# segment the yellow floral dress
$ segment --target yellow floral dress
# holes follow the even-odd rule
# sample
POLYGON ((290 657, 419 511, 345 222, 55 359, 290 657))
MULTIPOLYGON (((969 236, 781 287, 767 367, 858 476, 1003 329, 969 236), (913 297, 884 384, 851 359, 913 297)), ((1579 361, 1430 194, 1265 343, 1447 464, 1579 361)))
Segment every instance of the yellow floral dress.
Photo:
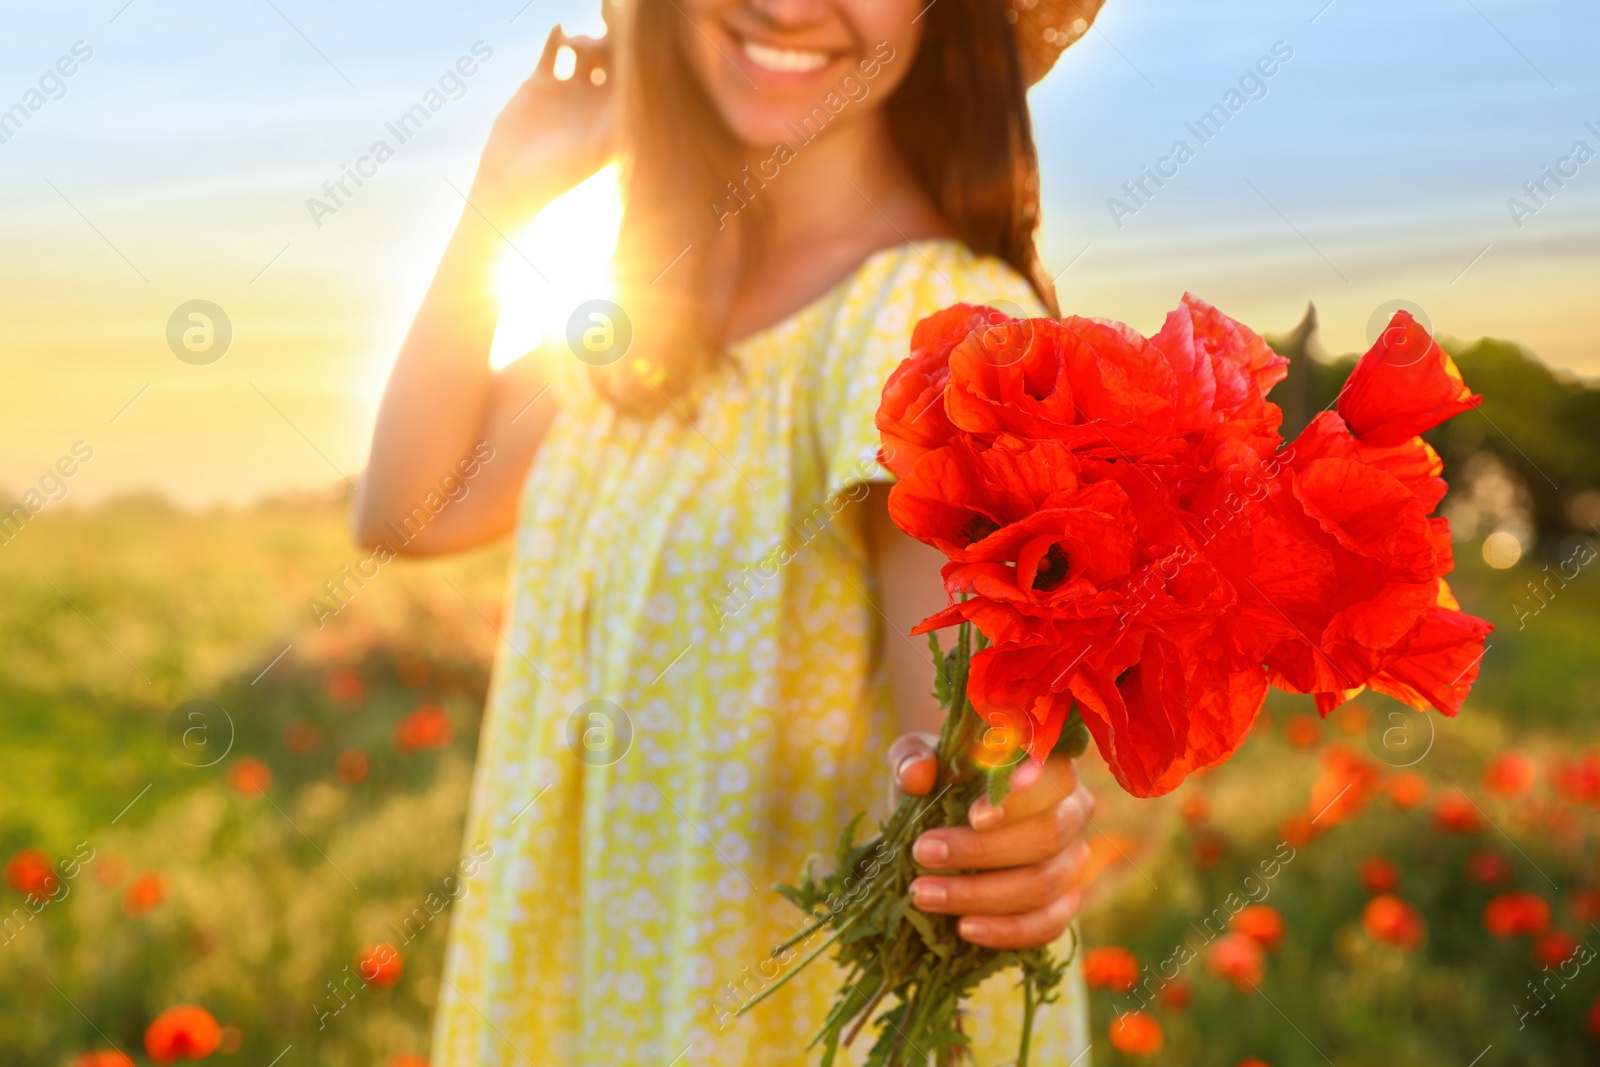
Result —
MULTIPOLYGON (((825 297, 733 348, 739 371, 718 376, 688 422, 669 415, 648 421, 619 417, 590 387, 576 359, 557 375, 561 410, 525 482, 509 589, 510 610, 485 720, 465 843, 482 861, 455 907, 432 1056, 435 1067, 795 1067, 816 1062, 803 1048, 827 1014, 840 974, 823 958, 743 1018, 732 1010, 775 979, 770 948, 793 933, 799 913, 771 888, 794 880, 810 853, 829 855, 839 832, 857 810, 883 816, 894 718, 876 648, 886 638, 859 525, 863 483, 889 477, 875 462, 874 415, 885 378, 905 356, 912 327, 924 315, 960 300, 1037 310, 1029 285, 999 260, 976 257, 956 241, 934 240, 879 251, 825 297)), ((971 1003, 977 1062, 988 1067, 1014 1059, 1021 994, 1000 974, 971 1003)), ((1040 1012, 1035 1064, 1067 1065, 1087 1046, 1082 983, 1075 970, 1061 1000, 1040 1012)))

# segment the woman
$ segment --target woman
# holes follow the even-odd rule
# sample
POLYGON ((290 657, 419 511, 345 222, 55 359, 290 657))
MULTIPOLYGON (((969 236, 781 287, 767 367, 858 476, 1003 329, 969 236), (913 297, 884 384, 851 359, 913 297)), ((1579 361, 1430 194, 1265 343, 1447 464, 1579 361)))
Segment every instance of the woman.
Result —
MULTIPOLYGON (((1024 89, 1085 26, 1095 0, 1020 0, 1016 13, 989 0, 622 0, 604 41, 552 34, 539 67, 497 120, 462 218, 391 373, 358 506, 358 531, 372 545, 466 457, 472 457, 471 493, 440 512, 402 547, 417 555, 455 551, 516 531, 508 626, 484 728, 466 844, 494 851, 455 913, 434 1049, 435 1064, 799 1064, 838 987, 837 971, 816 964, 743 1018, 732 1013, 777 977, 767 954, 793 930, 798 913, 774 894, 862 808, 882 814, 884 753, 899 789, 923 795, 934 780, 928 735, 940 722, 926 648, 904 635, 943 603, 939 554, 901 535, 888 520, 872 414, 919 318, 958 300, 1054 310, 1036 255, 1037 175, 1024 89), (626 209, 616 262, 619 302, 578 309, 567 345, 547 346, 494 374, 487 363, 497 312, 488 278, 501 236, 613 156, 621 160, 626 209), (570 79, 553 74, 563 45, 577 56, 570 79)), ((1051 759, 996 809, 980 801, 965 827, 926 831, 912 853, 927 868, 971 872, 918 878, 915 906, 960 917, 960 936, 995 948, 1043 945, 1063 935, 1076 912, 1090 801, 1067 760, 1051 759)), ((967 1026, 979 1064, 1013 1058, 1021 1000, 1003 974, 973 998, 967 1026)), ((1066 1063, 1086 1041, 1077 979, 1038 1022, 1035 1063, 1066 1063)))

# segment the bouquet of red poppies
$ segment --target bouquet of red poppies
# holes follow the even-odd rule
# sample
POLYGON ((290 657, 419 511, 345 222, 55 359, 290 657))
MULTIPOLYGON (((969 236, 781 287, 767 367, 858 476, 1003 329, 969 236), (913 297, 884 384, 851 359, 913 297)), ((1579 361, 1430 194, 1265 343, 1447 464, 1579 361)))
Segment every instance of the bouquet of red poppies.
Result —
POLYGON ((1081 753, 1090 738, 1125 790, 1143 798, 1172 791, 1191 773, 1229 758, 1249 731, 1270 686, 1311 695, 1324 715, 1365 687, 1455 716, 1475 679, 1490 624, 1462 612, 1445 580, 1453 565, 1448 521, 1431 515, 1445 494, 1441 459, 1419 434, 1478 404, 1448 355, 1403 311, 1353 369, 1333 405, 1286 445, 1279 408, 1265 398, 1288 366, 1256 333, 1189 294, 1152 338, 1105 319, 1011 319, 992 309, 958 304, 918 323, 908 357, 887 381, 877 416, 883 462, 898 478, 888 502, 899 528, 944 552, 949 607, 918 625, 917 634, 957 627, 952 649, 939 648, 939 696, 950 712, 940 739, 937 801, 905 800, 875 840, 857 846, 849 828, 834 872, 782 890, 831 935, 806 960, 833 944, 848 981, 819 1035, 825 1065, 883 1003, 869 1064, 902 1064, 933 1050, 948 1063, 963 1044, 959 1000, 992 972, 1020 965, 1025 1016, 1019 1064, 1026 1063, 1033 1008, 1054 998, 1063 968, 1047 949, 1000 953, 960 941, 951 918, 917 913, 906 888, 919 872, 905 847, 925 827, 958 824, 980 792, 1000 799, 1019 760, 1081 753))

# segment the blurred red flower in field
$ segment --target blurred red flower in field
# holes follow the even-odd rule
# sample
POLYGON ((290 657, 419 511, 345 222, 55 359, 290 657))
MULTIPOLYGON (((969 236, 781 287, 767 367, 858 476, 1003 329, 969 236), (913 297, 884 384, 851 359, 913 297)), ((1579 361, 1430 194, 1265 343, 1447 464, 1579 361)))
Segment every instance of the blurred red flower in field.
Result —
POLYGON ((1586 924, 1600 920, 1600 886, 1573 894, 1568 901, 1569 912, 1575 921, 1586 924))
POLYGON ((157 1064, 167 1064, 179 1059, 199 1060, 210 1056, 220 1045, 221 1030, 215 1018, 203 1008, 193 1005, 178 1005, 160 1013, 146 1030, 144 1041, 147 1053, 157 1064))
POLYGON ((288 725, 285 731, 285 742, 288 748, 297 754, 305 754, 313 750, 317 745, 320 739, 319 731, 312 723, 302 720, 296 720, 288 725))
POLYGON ((442 749, 450 744, 453 734, 453 727, 447 714, 439 705, 421 705, 399 722, 394 733, 395 744, 403 751, 413 752, 425 749, 442 749))
POLYGON ((1163 1031, 1154 1017, 1145 1012, 1136 1010, 1120 1014, 1110 1023, 1109 1034, 1112 1045, 1121 1052, 1132 1055, 1152 1055, 1160 1050, 1164 1042, 1163 1031))
POLYGON ((157 872, 146 872, 135 879, 124 896, 123 909, 130 918, 141 918, 163 902, 167 895, 167 883, 165 877, 157 872))
POLYGON ((1544 933, 1550 926, 1551 910, 1547 902, 1536 893, 1525 891, 1500 894, 1492 899, 1485 908, 1483 920, 1487 931, 1495 937, 1506 938, 1522 935, 1535 936, 1544 933))
POLYGON ((122 1051, 114 1050, 98 1050, 82 1053, 72 1061, 72 1067, 136 1067, 135 1062, 122 1051))
POLYGON ((15 853, 7 862, 4 869, 4 878, 7 885, 14 890, 25 895, 42 899, 49 897, 60 883, 51 859, 42 849, 26 848, 15 853))
POLYGON ((1557 762, 1552 774, 1553 784, 1562 797, 1572 803, 1600 806, 1600 751, 1589 751, 1578 757, 1557 762))
POLYGON ((1193 997, 1193 987, 1183 978, 1178 978, 1164 984, 1159 991, 1159 996, 1163 1004, 1168 1008, 1175 1011, 1183 1011, 1189 1006, 1193 997))
POLYGON ((347 749, 338 756, 335 763, 335 771, 338 777, 347 783, 356 784, 364 780, 370 769, 370 760, 364 752, 358 749, 347 749))
POLYGON ((1209 809, 1209 805, 1205 795, 1198 793, 1194 793, 1185 798, 1181 808, 1182 815, 1190 824, 1198 824, 1206 819, 1209 809))
POLYGON ((341 665, 331 667, 324 673, 322 681, 324 692, 335 701, 347 706, 346 710, 354 710, 347 705, 359 704, 366 696, 365 681, 356 669, 348 666, 341 665))
POLYGON ((1332 716, 1338 729, 1345 734, 1353 737, 1360 736, 1365 732, 1369 715, 1368 709, 1362 704, 1353 702, 1344 705, 1335 711, 1332 716))
POLYGON ((1481 832, 1484 827, 1483 817, 1470 799, 1458 789, 1450 789, 1440 793, 1435 801, 1432 813, 1433 825, 1442 832, 1469 834, 1481 832))
POLYGON ((1575 936, 1562 929, 1553 929, 1537 938, 1533 946, 1533 959, 1542 966, 1554 968, 1568 961, 1578 949, 1579 943, 1575 936))
POLYGON ((120 883, 127 872, 128 866, 125 860, 119 856, 108 854, 98 858, 95 865, 95 876, 100 883, 108 887, 114 887, 120 883))
POLYGON ((412 688, 421 688, 428 683, 431 672, 431 666, 427 659, 414 653, 402 652, 397 655, 396 676, 403 685, 412 688))
POLYGON ((1290 716, 1286 728, 1286 736, 1290 743, 1299 747, 1309 747, 1314 745, 1320 740, 1322 729, 1318 718, 1308 713, 1301 712, 1290 716))
POLYGON ((1524 795, 1532 789, 1536 776, 1534 761, 1525 753, 1518 750, 1510 750, 1497 755, 1486 769, 1483 781, 1484 789, 1492 795, 1503 798, 1511 798, 1524 795))
POLYGON ((1466 873, 1469 880, 1476 884, 1486 887, 1494 887, 1510 882, 1513 872, 1510 862, 1504 854, 1488 847, 1473 852, 1466 860, 1466 873))
POLYGON ((1104 946, 1089 950, 1084 957, 1084 978, 1090 987, 1104 988, 1123 994, 1130 992, 1137 986, 1140 970, 1136 957, 1126 948, 1119 946, 1104 946))
POLYGON ((389 1059, 387 1067, 429 1067, 429 1061, 424 1057, 408 1053, 397 1053, 389 1059))
POLYGON ((1297 848, 1304 847, 1316 833, 1317 827, 1312 821, 1312 814, 1300 812, 1288 817, 1280 826, 1280 834, 1285 841, 1297 848))
POLYGON ((1226 855, 1226 840, 1217 834, 1208 832, 1200 835, 1193 844, 1192 855, 1194 864, 1201 869, 1211 869, 1226 855))
MULTIPOLYGON (((1130 862, 1128 858, 1138 847, 1137 841, 1114 832, 1099 833, 1089 844, 1089 856, 1084 866, 1081 882, 1082 886, 1088 886, 1114 865, 1130 862)), ((1097 811, 1102 807, 1097 801, 1097 811)))
POLYGON ((1591 1036, 1600 1041, 1600 997, 1597 997, 1589 1009, 1587 1017, 1587 1027, 1591 1036))
POLYGON ((1257 1058, 1251 1057, 1239 1061, 1236 1067, 1271 1067, 1266 1062, 1257 1058))
POLYGON ((1386 857, 1374 855, 1365 858, 1361 863, 1359 876, 1364 889, 1373 894, 1382 894, 1391 893, 1399 886, 1400 874, 1398 867, 1386 857))
POLYGON ((1429 789, 1427 780, 1417 772, 1403 771, 1390 776, 1386 783, 1385 787, 1391 802, 1396 808, 1407 810, 1417 807, 1426 799, 1429 789))
POLYGON ((1256 940, 1267 952, 1276 952, 1281 946, 1285 931, 1285 923, 1278 910, 1266 904, 1253 904, 1245 907, 1232 918, 1230 925, 1231 930, 1256 940))
POLYGON ((1329 748, 1322 758, 1323 771, 1312 785, 1310 809, 1317 824, 1329 827, 1345 822, 1359 814, 1377 787, 1380 779, 1380 772, 1375 762, 1358 754, 1341 743, 1329 748))
POLYGON ((243 1043, 243 1032, 239 1026, 233 1024, 223 1025, 221 1030, 218 1051, 226 1056, 238 1052, 243 1043))
POLYGON ((1372 898, 1363 910, 1362 925, 1368 936, 1374 940, 1410 951, 1420 947, 1426 937, 1426 923, 1420 913, 1409 904, 1397 897, 1386 894, 1372 898))
POLYGON ((230 768, 228 774, 229 784, 238 792, 247 796, 263 796, 272 784, 273 776, 269 767, 259 760, 251 758, 240 758, 230 768))
POLYGON ((1206 953, 1206 966, 1216 975, 1228 981, 1242 992, 1253 993, 1264 976, 1265 960, 1263 949, 1255 939, 1240 933, 1231 933, 1222 936, 1212 943, 1206 953))
POLYGON ((382 988, 390 987, 399 982, 403 974, 404 962, 399 950, 387 943, 377 943, 366 948, 358 957, 356 963, 358 975, 365 981, 382 988))

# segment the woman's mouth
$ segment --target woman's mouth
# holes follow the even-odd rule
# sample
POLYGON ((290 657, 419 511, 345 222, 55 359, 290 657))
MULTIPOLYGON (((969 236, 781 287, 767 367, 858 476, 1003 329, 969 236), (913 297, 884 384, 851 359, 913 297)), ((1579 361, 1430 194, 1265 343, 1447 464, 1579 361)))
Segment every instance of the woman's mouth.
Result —
POLYGON ((743 37, 741 44, 743 53, 752 64, 764 70, 781 74, 803 74, 818 70, 826 66, 832 58, 829 53, 769 46, 743 37))

